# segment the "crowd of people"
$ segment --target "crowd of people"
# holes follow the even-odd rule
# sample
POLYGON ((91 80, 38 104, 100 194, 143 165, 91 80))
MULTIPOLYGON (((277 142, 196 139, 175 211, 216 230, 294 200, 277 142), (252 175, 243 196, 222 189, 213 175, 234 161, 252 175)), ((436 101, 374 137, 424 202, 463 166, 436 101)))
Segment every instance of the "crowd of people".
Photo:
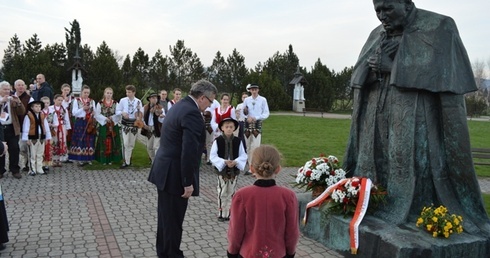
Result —
MULTIPOLYGON (((91 164, 94 160, 103 164, 120 164, 122 169, 132 165, 132 153, 139 133, 144 137, 151 168, 149 180, 157 186, 159 203, 157 239, 157 253, 180 252, 181 228, 189 197, 199 194, 198 180, 194 174, 204 154, 208 165, 213 166, 217 176, 218 221, 231 221, 235 231, 243 230, 232 220, 240 216, 231 216, 232 210, 241 207, 241 203, 232 204, 232 198, 237 190, 236 181, 241 170, 248 174, 254 173, 260 183, 255 186, 266 189, 273 189, 282 195, 292 195, 272 188, 275 184, 270 180, 280 170, 279 159, 270 160, 263 157, 263 151, 257 152, 258 158, 251 163, 252 152, 260 146, 263 121, 269 117, 268 101, 258 94, 260 87, 256 84, 249 84, 241 96, 242 102, 235 107, 231 104, 232 96, 227 93, 221 93, 219 103, 216 99, 217 89, 207 81, 199 81, 191 89, 187 97, 182 97, 182 90, 175 87, 171 101, 166 90, 149 94, 144 102, 136 96, 136 86, 126 85, 126 96, 118 101, 113 98, 114 90, 108 86, 100 98, 92 97, 90 87, 84 84, 79 94, 72 94, 70 84, 63 84, 57 94, 46 80, 43 74, 36 76, 35 85, 27 88, 23 80, 15 81, 13 89, 7 81, 0 82, 0 138, 1 142, 0 151, 5 154, 0 156, 0 178, 9 170, 16 179, 22 178, 22 171, 31 176, 48 174, 50 167, 61 167, 65 163, 76 163, 80 166, 91 164), (183 163, 175 164, 174 159, 182 155, 187 158, 183 163), (181 176, 174 175, 176 170, 180 170, 181 176), (6 169, 6 155, 10 163, 6 169), (176 213, 168 213, 169 208, 176 213)), ((281 208, 280 212, 294 204, 294 200, 281 208)), ((291 242, 295 242, 297 237, 293 233, 291 242)), ((265 149, 274 156, 274 150, 265 149)), ((237 243, 233 243, 233 251, 237 243)))

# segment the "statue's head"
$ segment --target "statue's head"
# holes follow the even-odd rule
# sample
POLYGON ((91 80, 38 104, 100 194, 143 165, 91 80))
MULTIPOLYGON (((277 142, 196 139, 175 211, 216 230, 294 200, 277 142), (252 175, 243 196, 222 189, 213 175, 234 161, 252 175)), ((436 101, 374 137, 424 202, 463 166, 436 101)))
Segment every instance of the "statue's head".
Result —
POLYGON ((401 32, 406 24, 407 18, 410 12, 414 7, 412 0, 373 0, 374 7, 378 18, 382 23, 386 31, 393 32, 399 31, 401 32))

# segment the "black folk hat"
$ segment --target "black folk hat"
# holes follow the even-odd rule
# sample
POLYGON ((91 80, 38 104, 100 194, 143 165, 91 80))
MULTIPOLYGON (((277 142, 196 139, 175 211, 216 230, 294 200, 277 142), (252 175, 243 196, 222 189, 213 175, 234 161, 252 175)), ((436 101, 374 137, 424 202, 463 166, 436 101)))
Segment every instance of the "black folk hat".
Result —
POLYGON ((220 121, 219 125, 219 129, 222 131, 223 131, 222 129, 222 125, 226 122, 230 121, 234 123, 235 128, 234 131, 236 131, 236 130, 239 126, 239 125, 238 121, 230 117, 226 118, 220 121))
POLYGON ((147 97, 147 101, 150 101, 150 98, 153 97, 157 97, 157 101, 160 101, 160 95, 156 93, 152 93, 147 97))

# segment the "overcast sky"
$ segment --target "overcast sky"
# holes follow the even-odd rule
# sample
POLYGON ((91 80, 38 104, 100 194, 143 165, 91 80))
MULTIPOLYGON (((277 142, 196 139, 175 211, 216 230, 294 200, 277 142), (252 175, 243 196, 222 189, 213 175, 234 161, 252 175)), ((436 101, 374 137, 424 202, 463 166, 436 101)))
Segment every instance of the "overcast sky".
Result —
MULTIPOLYGON (((205 66, 210 66, 217 51, 227 58, 234 48, 245 57, 246 66, 251 69, 259 62, 264 62, 277 51, 283 54, 291 43, 300 60, 300 65, 310 70, 318 58, 328 67, 337 71, 354 64, 363 44, 372 29, 379 24, 375 14, 371 0, 305 0, 301 1, 283 0, 171 0, 86 0, 82 1, 64 0, 0 0, 0 60, 9 41, 15 32, 23 43, 36 32, 43 45, 56 43, 65 43, 65 28, 71 28, 69 23, 76 19, 81 24, 82 44, 88 44, 94 52, 103 40, 122 57, 129 53, 131 57, 140 46, 151 58, 159 48, 164 56, 169 54, 169 46, 173 46, 179 40, 185 40, 185 46, 197 54, 205 66)), ((414 1, 417 7, 450 16, 456 21, 462 38, 472 62, 478 59, 487 63, 490 59, 490 0, 422 0, 414 1)))

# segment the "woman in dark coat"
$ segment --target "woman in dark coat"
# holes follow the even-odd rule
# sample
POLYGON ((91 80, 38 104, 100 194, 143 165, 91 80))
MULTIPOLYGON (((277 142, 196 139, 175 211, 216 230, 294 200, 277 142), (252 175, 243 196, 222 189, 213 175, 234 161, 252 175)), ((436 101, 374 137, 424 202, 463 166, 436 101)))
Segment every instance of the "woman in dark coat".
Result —
MULTIPOLYGON (((6 248, 5 243, 9 242, 8 234, 9 228, 8 220, 5 206, 4 201, 4 197, 3 192, 0 185, 0 250, 4 250, 6 248)), ((4 128, 0 127, 0 140, 3 144, 0 144, 0 155, 5 155, 7 148, 5 143, 4 142, 4 136, 3 129, 4 128)))

